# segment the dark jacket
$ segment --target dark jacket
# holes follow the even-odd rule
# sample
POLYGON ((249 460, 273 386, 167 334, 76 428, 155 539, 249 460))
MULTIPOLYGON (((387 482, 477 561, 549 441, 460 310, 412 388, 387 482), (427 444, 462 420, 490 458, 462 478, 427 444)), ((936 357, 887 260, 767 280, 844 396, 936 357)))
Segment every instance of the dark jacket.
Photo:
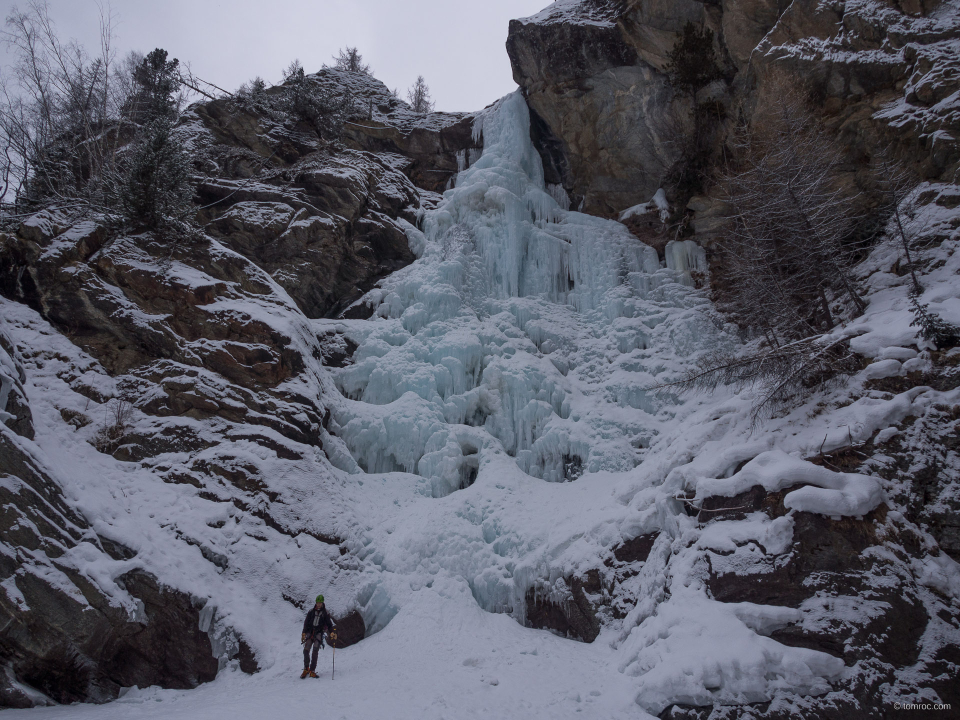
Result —
POLYGON ((334 624, 325 606, 318 611, 315 606, 307 613, 302 632, 310 638, 321 636, 324 631, 329 631, 334 628, 334 624))

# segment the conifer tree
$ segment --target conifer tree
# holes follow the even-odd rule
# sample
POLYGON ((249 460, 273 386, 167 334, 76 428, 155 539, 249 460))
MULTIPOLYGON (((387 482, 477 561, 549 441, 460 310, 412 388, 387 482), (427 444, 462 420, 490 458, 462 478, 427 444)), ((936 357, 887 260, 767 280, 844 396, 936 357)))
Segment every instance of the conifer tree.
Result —
POLYGON ((431 98, 429 88, 426 83, 424 77, 420 75, 408 92, 408 101, 414 111, 421 114, 427 114, 434 110, 435 104, 431 98))
POLYGON ((128 226, 155 229, 178 225, 189 212, 192 190, 189 182, 190 162, 174 135, 174 127, 179 111, 179 65, 176 59, 168 60, 166 50, 156 49, 144 58, 132 73, 135 92, 128 113, 139 125, 135 139, 126 151, 120 171, 108 186, 108 195, 128 226))

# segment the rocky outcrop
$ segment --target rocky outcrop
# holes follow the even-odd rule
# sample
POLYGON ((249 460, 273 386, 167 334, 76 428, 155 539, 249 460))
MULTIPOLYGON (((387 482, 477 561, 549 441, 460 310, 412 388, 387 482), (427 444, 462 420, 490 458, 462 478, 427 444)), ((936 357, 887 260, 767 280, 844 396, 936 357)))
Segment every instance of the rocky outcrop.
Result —
MULTIPOLYGON (((769 704, 731 708, 724 717, 786 718, 815 712, 818 717, 875 717, 886 712, 878 699, 880 684, 893 682, 909 693, 910 682, 934 689, 946 703, 957 702, 951 669, 957 658, 956 649, 938 640, 944 628, 958 621, 956 608, 928 588, 912 583, 911 564, 925 554, 922 539, 888 513, 883 505, 865 518, 836 520, 808 513, 793 514, 793 542, 781 555, 749 542, 732 552, 706 551, 709 570, 706 581, 713 598, 726 603, 749 603, 798 609, 795 620, 762 631, 784 645, 814 649, 843 659, 850 671, 828 699, 796 698, 778 708, 769 704), (879 547, 888 548, 889 552, 876 552, 879 547), (937 608, 935 617, 927 610, 937 608)), ((782 498, 795 487, 771 495, 758 486, 734 497, 707 499, 699 513, 704 524, 735 520, 759 511, 773 518, 786 516, 782 498)), ((672 705, 660 715, 665 718, 713 718, 708 709, 672 705)))
POLYGON ((605 594, 599 571, 591 570, 583 575, 565 579, 558 579, 552 586, 544 583, 530 588, 525 595, 525 624, 529 627, 549 630, 558 635, 590 643, 598 637, 601 627, 597 612, 605 594))
MULTIPOLYGON (((473 144, 471 116, 443 114, 416 115, 371 76, 326 69, 307 80, 331 92, 350 92, 356 109, 344 126, 343 143, 326 142, 310 125, 263 105, 228 98, 192 107, 181 123, 180 131, 194 150, 205 176, 198 184, 199 218, 207 232, 262 268, 286 290, 308 317, 336 316, 373 287, 379 279, 412 261, 403 222, 415 223, 424 191, 443 190, 473 144)), ((281 86, 268 91, 275 95, 285 91, 281 86)))
MULTIPOLYGON (((662 73, 639 56, 636 46, 628 42, 617 21, 620 15, 614 2, 604 3, 585 3, 587 16, 549 9, 531 19, 511 21, 507 44, 515 79, 524 92, 531 110, 547 132, 541 132, 540 147, 550 147, 541 137, 555 139, 553 152, 544 152, 549 182, 564 185, 575 207, 592 214, 611 216, 630 206, 649 199, 660 185, 660 177, 673 160, 661 139, 666 129, 660 127, 660 117, 667 113, 673 97, 662 73)), ((687 5, 703 8, 692 1, 687 5)))
MULTIPOLYGON (((665 185, 671 200, 688 201, 667 183, 667 171, 677 159, 678 138, 690 133, 691 99, 673 89, 666 72, 669 54, 687 22, 712 30, 724 78, 699 91, 695 102, 718 101, 732 120, 775 91, 771 71, 786 72, 811 89, 828 126, 835 131, 855 163, 892 149, 927 178, 952 179, 960 159, 958 152, 956 51, 960 28, 955 2, 893 4, 876 1, 841 4, 771 0, 726 0, 722 3, 585 0, 552 7, 533 17, 511 22, 507 46, 516 80, 544 127, 535 134, 547 168, 559 168, 550 181, 562 184, 585 212, 611 217, 636 204, 648 201, 658 188, 665 185)), ((716 205, 701 197, 700 206, 716 215, 716 205)), ((695 219, 701 212, 688 208, 695 219)))
POLYGON ((85 701, 103 702, 115 698, 122 687, 158 685, 189 689, 214 678, 219 667, 208 636, 199 626, 200 609, 188 595, 161 586, 153 576, 128 561, 136 554, 99 536, 65 500, 60 489, 26 445, 7 428, 0 428, 0 584, 4 591, 0 596, 0 654, 6 670, 0 677, 0 707, 29 707, 39 704, 85 701), (107 590, 77 568, 71 557, 78 552, 100 556, 99 563, 120 568, 124 563, 132 569, 120 573, 115 586, 107 590))
MULTIPOLYGON (((406 233, 462 164, 471 161, 472 115, 414 114, 371 77, 325 70, 310 81, 352 92, 357 102, 341 141, 326 141, 313 128, 271 107, 224 99, 191 107, 177 129, 195 161, 198 228, 189 233, 119 233, 99 218, 48 209, 26 219, 14 233, 0 234, 0 295, 0 521, 0 657, 6 669, 0 680, 0 705, 22 707, 51 702, 108 701, 129 685, 188 688, 210 680, 232 659, 246 672, 257 671, 259 648, 219 617, 210 591, 183 591, 226 572, 260 574, 260 543, 306 548, 313 570, 273 579, 269 592, 297 607, 317 578, 349 578, 361 568, 331 526, 335 513, 306 504, 324 473, 317 460, 339 445, 325 430, 331 412, 322 405, 326 380, 322 364, 347 362, 351 343, 319 332, 309 319, 338 315, 388 274, 414 260, 406 233), (96 532, 30 443, 35 434, 28 382, 44 385, 44 412, 92 446, 171 490, 200 514, 164 524, 170 545, 185 548, 197 566, 192 587, 179 571, 153 566, 137 552, 96 532)), ((338 648, 361 641, 367 630, 362 616, 354 610, 340 618, 338 648)))
POLYGON ((31 439, 34 435, 32 415, 23 386, 26 378, 22 362, 12 342, 0 330, 0 421, 18 435, 31 439))
POLYGON ((755 94, 763 96, 770 68, 784 69, 813 88, 829 128, 835 131, 854 159, 871 158, 884 149, 893 149, 926 179, 953 180, 960 160, 958 108, 960 104, 960 66, 956 58, 960 43, 960 10, 955 2, 912 2, 895 5, 878 1, 832 6, 809 2, 793 3, 767 37, 757 47, 753 56, 757 81, 755 94))

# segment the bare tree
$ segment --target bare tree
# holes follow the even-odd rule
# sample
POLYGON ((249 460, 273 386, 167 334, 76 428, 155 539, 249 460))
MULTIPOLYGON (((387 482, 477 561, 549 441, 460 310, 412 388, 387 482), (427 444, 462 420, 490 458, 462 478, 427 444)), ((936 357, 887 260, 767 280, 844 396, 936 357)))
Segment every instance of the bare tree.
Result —
POLYGON ((737 355, 719 353, 706 357, 697 368, 677 382, 657 386, 653 389, 664 391, 670 390, 712 392, 721 386, 732 386, 738 391, 747 388, 759 389, 753 404, 752 418, 755 425, 765 416, 788 407, 798 398, 810 392, 825 388, 836 376, 852 374, 861 368, 859 358, 849 350, 849 338, 824 340, 820 337, 811 337, 759 352, 737 355))
POLYGON ((8 16, 0 37, 15 59, 0 87, 0 142, 3 148, 3 174, 5 195, 15 194, 17 205, 27 207, 46 198, 74 199, 81 195, 90 177, 97 175, 102 167, 111 160, 117 140, 108 123, 113 117, 115 94, 111 84, 114 77, 113 18, 102 13, 100 24, 100 46, 94 58, 80 44, 61 42, 45 1, 31 0, 24 11, 14 7, 8 16))
POLYGON ((913 294, 918 295, 924 290, 918 279, 911 249, 914 241, 913 215, 916 211, 915 191, 920 182, 903 164, 894 159, 892 154, 889 150, 877 155, 872 164, 872 173, 877 185, 876 189, 881 201, 880 212, 889 215, 888 232, 898 239, 903 250, 906 264, 911 276, 913 294))
POLYGON ((109 404, 104 406, 104 420, 99 426, 91 441, 95 448, 102 453, 109 454, 116 450, 129 431, 134 409, 132 404, 126 398, 117 398, 109 404))
POLYGON ((720 178, 726 199, 733 209, 732 227, 719 242, 725 270, 721 291, 716 300, 743 325, 759 327, 773 344, 826 331, 837 323, 830 305, 831 297, 846 295, 858 314, 864 311, 865 303, 854 285, 850 270, 862 248, 855 240, 864 219, 857 207, 856 193, 843 183, 842 152, 812 114, 801 91, 788 78, 775 78, 777 104, 758 109, 749 125, 741 125, 735 139, 735 159, 720 178))
POLYGON ((426 83, 424 78, 421 74, 417 79, 414 84, 409 90, 407 95, 409 103, 414 111, 421 114, 427 114, 434 110, 435 104, 431 98, 429 88, 426 83))
POLYGON ((346 71, 370 75, 371 73, 371 67, 363 62, 363 58, 356 47, 347 47, 338 51, 338 55, 334 57, 336 69, 346 71))

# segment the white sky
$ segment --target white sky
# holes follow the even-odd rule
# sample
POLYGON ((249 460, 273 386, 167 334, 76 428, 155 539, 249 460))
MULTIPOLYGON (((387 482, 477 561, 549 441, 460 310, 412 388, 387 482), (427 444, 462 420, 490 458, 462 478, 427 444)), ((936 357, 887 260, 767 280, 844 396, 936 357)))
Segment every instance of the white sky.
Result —
MULTIPOLYGON (((399 88, 402 96, 420 73, 426 78, 438 110, 478 110, 515 89, 505 47, 509 20, 534 14, 552 0, 320 0, 109 0, 117 21, 117 45, 122 55, 132 49, 148 52, 160 46, 183 62, 189 62, 197 76, 230 90, 258 75, 275 84, 291 60, 299 57, 307 73, 317 71, 339 48, 356 45, 379 79, 392 88, 399 88)), ((62 37, 76 39, 93 51, 98 47, 98 0, 47 0, 62 37)), ((26 7, 26 0, 0 0, 3 19, 14 6, 26 7)))

